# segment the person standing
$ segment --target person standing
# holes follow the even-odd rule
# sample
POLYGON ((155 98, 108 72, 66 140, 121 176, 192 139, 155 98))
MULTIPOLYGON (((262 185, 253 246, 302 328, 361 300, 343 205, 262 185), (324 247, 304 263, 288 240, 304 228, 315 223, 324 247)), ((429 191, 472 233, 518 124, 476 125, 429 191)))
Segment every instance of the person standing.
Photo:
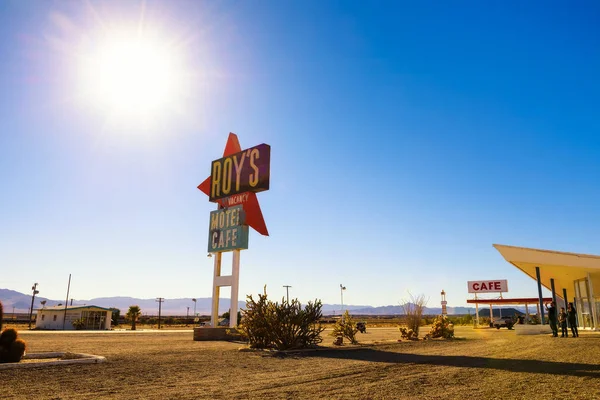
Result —
POLYGON ((560 312, 558 316, 558 319, 561 330, 561 337, 568 337, 567 324, 567 314, 564 307, 561 307, 560 312))
POLYGON ((545 305, 548 315, 549 324, 551 328, 553 335, 553 337, 558 337, 557 318, 556 309, 556 305, 554 301, 553 300, 550 304, 550 308, 547 303, 545 305))
POLYGON ((574 303, 568 303, 567 312, 567 320, 572 332, 573 337, 579 337, 578 333, 577 324, 576 318, 577 312, 573 304, 574 303))

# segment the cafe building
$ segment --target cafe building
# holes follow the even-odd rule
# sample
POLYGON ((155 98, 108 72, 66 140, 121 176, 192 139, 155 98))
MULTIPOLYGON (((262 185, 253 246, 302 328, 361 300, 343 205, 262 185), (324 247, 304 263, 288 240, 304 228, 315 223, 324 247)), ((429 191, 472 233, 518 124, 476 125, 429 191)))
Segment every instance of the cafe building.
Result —
POLYGON ((539 298, 539 309, 542 315, 542 321, 545 321, 544 316, 545 309, 543 305, 542 286, 551 291, 553 299, 556 303, 558 308, 562 307, 571 302, 575 305, 578 315, 578 324, 581 329, 600 330, 600 324, 598 320, 600 316, 600 256, 502 245, 494 244, 494 246, 504 259, 530 277, 537 281, 539 298))
POLYGON ((81 306, 60 306, 46 307, 37 310, 36 322, 35 329, 56 330, 72 330, 76 329, 73 323, 75 321, 83 321, 80 329, 89 330, 111 330, 112 311, 110 309, 92 305, 83 305, 81 306))

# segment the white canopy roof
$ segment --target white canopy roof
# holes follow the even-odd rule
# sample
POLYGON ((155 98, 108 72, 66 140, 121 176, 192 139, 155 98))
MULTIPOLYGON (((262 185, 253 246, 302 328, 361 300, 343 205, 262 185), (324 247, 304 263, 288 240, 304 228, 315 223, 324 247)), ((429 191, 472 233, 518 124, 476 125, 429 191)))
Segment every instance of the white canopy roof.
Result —
POLYGON ((495 244, 493 246, 497 249, 507 262, 511 263, 533 279, 536 280, 536 266, 540 268, 540 272, 541 284, 548 289, 551 290, 550 278, 554 279, 556 294, 562 298, 562 288, 567 289, 569 298, 574 296, 574 281, 586 278, 589 272, 594 289, 597 294, 600 289, 600 256, 556 251, 527 248, 495 244))

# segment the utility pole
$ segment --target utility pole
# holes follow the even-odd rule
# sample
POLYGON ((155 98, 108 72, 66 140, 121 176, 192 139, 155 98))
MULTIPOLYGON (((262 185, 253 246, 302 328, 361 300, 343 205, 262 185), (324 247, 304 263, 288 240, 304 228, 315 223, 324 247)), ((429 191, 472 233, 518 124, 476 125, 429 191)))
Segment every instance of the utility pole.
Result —
POLYGON ((158 326, 158 329, 162 328, 161 327, 161 306, 163 301, 164 303, 164 298, 160 297, 155 300, 159 303, 158 326))
POLYGON ((63 330, 65 330, 65 326, 66 322, 67 311, 69 296, 70 287, 71 279, 71 274, 69 274, 68 286, 65 304, 64 314, 63 323, 63 330))
MULTIPOLYGON (((31 322, 33 309, 34 303, 35 295, 39 293, 39 292, 37 289, 38 283, 34 283, 34 284, 32 287, 32 299, 30 311, 29 316, 29 329, 31 329, 31 322)), ((14 310, 13 313, 14 315, 14 310)))
POLYGON ((293 286, 287 285, 282 286, 286 288, 287 300, 288 305, 289 303, 289 288, 293 286))
POLYGON ((189 315, 189 308, 191 307, 187 306, 186 321, 186 326, 188 325, 189 315))

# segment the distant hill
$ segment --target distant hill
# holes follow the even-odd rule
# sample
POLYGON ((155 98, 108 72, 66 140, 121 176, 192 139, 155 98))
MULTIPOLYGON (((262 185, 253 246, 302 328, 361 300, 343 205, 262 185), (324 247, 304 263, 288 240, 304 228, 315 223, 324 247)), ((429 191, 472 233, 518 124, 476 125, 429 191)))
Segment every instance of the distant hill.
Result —
MULTIPOLYGON (((73 305, 95 305, 108 308, 114 307, 120 309, 124 315, 130 305, 138 305, 142 310, 142 315, 158 315, 158 304, 155 298, 143 299, 128 297, 102 297, 85 300, 73 300, 73 305)), ((0 300, 4 305, 5 313, 12 312, 12 306, 18 314, 28 312, 31 304, 31 294, 25 294, 7 289, 0 289, 0 300)), ((375 307, 364 305, 344 305, 343 309, 348 309, 352 314, 361 315, 404 315, 404 308, 400 305, 392 305, 375 307)), ((193 315, 194 309, 194 303, 191 298, 179 298, 175 299, 166 299, 162 304, 162 315, 187 315, 189 306, 189 315, 193 315)), ((196 313, 203 315, 211 315, 211 298, 197 298, 196 307, 196 313)), ((475 314, 475 308, 467 307, 448 307, 448 315, 475 314)), ((341 304, 323 304, 323 315, 339 315, 342 308, 341 304)), ((54 300, 36 296, 35 300, 34 309, 42 308, 40 302, 46 300, 46 306, 53 306, 64 304, 64 300, 54 300)), ((220 299, 219 306, 219 314, 229 310, 230 299, 220 299)), ((441 315, 441 307, 426 307, 424 315, 441 315)), ((520 311, 513 308, 502 308, 502 315, 514 315, 515 311, 520 311)), ((480 316, 489 316, 489 308, 480 306, 480 316)), ((239 301, 239 308, 245 307, 245 301, 239 301)), ((495 317, 497 308, 493 308, 495 317)))
MULTIPOLYGON (((73 305, 94 305, 109 308, 118 308, 124 314, 132 304, 140 306, 143 315, 158 315, 158 303, 155 298, 149 299, 141 299, 129 297, 105 297, 103 298, 95 298, 87 300, 73 300, 73 305)), ((0 299, 4 306, 5 313, 12 312, 14 306, 15 313, 24 313, 28 312, 31 305, 31 294, 25 294, 7 289, 0 289, 0 299)), ((166 299, 162 304, 162 314, 167 315, 186 315, 189 307, 189 315, 193 315, 194 309, 194 302, 189 298, 181 298, 177 299, 166 299)), ((211 298, 198 298, 196 305, 196 313, 203 315, 210 315, 212 302, 211 298)), ((46 306, 55 306, 60 304, 64 304, 65 300, 54 300, 43 297, 35 296, 34 310, 42 307, 40 302, 46 300, 46 306)), ((229 299, 220 299, 219 312, 222 313, 228 310, 230 301, 229 299)), ((240 307, 245 306, 245 302, 239 302, 240 307)))
MULTIPOLYGON (((28 312, 31 305, 31 294, 27 295, 13 290, 7 289, 0 289, 0 300, 3 304, 5 314, 12 313, 14 308, 14 312, 19 313, 28 312)), ((35 300, 34 309, 41 307, 40 301, 47 301, 47 305, 56 305, 56 303, 44 297, 36 296, 35 300)))
MULTIPOLYGON (((514 308, 502 308, 500 311, 497 307, 493 307, 493 316, 496 317, 500 317, 500 312, 502 316, 514 316, 516 312, 519 315, 524 315, 524 312, 518 309, 514 308)), ((490 311, 488 307, 482 309, 480 308, 479 312, 479 316, 482 317, 489 317, 490 315, 490 311)), ((535 310, 530 310, 530 312, 535 310)))

